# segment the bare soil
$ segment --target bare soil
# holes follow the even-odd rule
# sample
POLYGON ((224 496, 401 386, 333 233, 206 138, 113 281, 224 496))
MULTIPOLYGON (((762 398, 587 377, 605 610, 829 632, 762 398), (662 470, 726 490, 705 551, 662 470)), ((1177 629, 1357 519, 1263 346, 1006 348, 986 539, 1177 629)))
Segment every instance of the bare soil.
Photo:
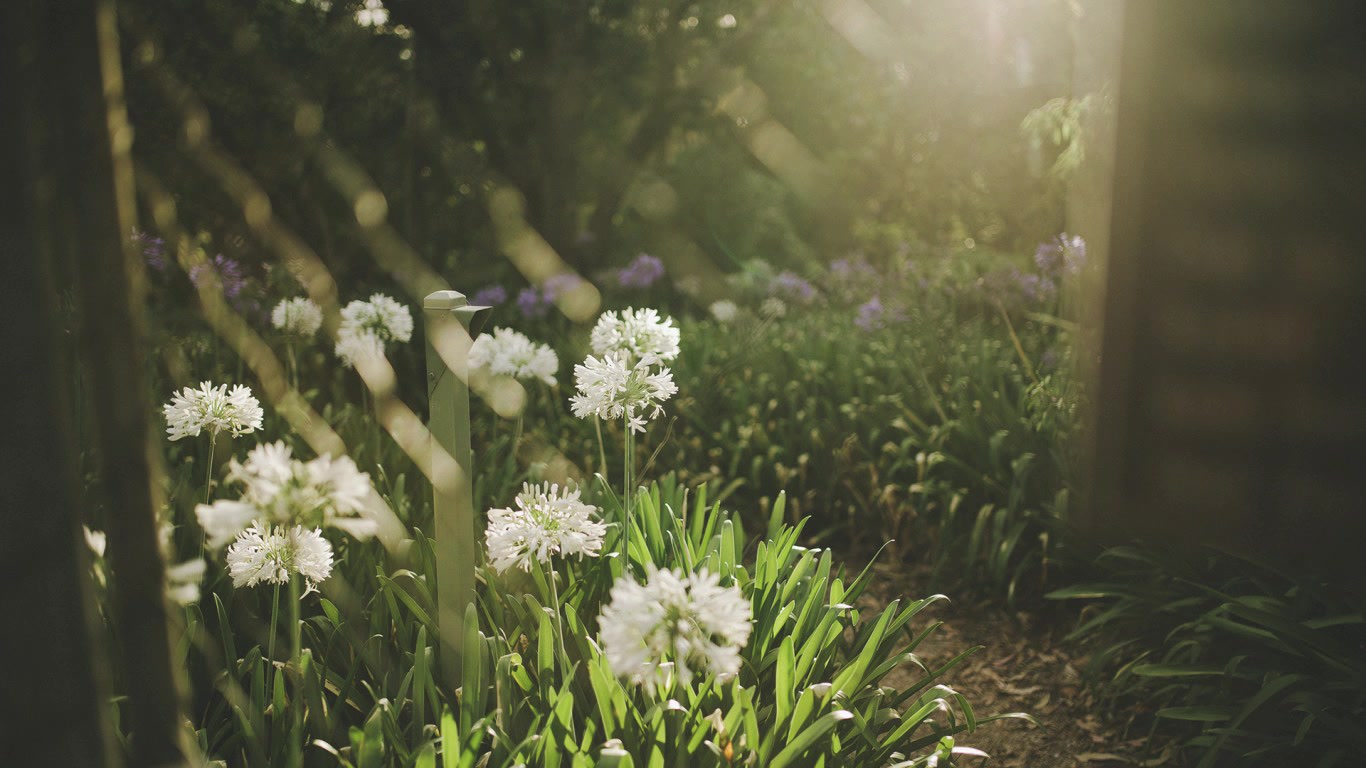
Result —
MULTIPOLYGON (((945 622, 916 652, 932 670, 973 645, 985 646, 947 674, 942 682, 967 697, 979 717, 1008 712, 1027 712, 1039 721, 1038 727, 1018 719, 986 724, 970 735, 960 735, 958 743, 988 752, 992 768, 1079 766, 1101 768, 1130 765, 1171 767, 1179 763, 1164 745, 1149 743, 1140 729, 1136 735, 1126 734, 1126 717, 1108 715, 1082 677, 1087 663, 1084 649, 1064 639, 1074 625, 1075 617, 1062 611, 1045 614, 1006 612, 990 604, 940 603, 923 611, 913 623, 917 628, 937 619, 945 622)), ((917 599, 933 593, 925 587, 924 572, 898 564, 875 566, 876 577, 865 598, 870 608, 880 608, 894 599, 917 599)), ((918 679, 918 668, 894 670, 886 684, 900 687, 918 679)))

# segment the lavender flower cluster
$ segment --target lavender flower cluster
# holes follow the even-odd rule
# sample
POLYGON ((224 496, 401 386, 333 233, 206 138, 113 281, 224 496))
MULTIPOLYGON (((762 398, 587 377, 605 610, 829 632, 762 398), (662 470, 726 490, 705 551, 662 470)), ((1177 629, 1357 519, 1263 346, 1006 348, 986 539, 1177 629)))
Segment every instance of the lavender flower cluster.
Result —
MULTIPOLYGON (((526 319, 536 319, 546 316, 557 298, 579 285, 583 280, 577 275, 570 273, 562 273, 551 277, 544 282, 540 288, 533 286, 526 287, 517 294, 514 302, 520 314, 526 319)), ((474 293, 469 300, 471 304, 477 306, 495 307, 503 304, 509 300, 509 291, 504 285, 495 283, 485 286, 474 293)))
POLYGON ((246 277, 240 263, 233 259, 222 254, 217 254, 211 259, 203 261, 191 268, 189 275, 191 282, 198 288, 203 287, 204 283, 211 276, 216 277, 223 289, 225 296, 230 299, 236 299, 246 285, 246 277))
POLYGON ((620 287, 643 289, 649 287, 665 276, 665 268, 663 262, 658 257, 645 253, 641 253, 625 268, 619 271, 617 277, 620 287))

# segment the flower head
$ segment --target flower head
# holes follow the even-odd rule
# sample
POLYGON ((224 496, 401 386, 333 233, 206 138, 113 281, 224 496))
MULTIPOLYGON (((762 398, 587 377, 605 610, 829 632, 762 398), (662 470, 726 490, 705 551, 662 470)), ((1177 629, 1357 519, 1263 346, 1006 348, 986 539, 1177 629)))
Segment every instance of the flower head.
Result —
POLYGON ((508 298, 508 294, 506 288, 500 284, 492 284, 481 289, 473 294, 470 300, 470 304, 477 306, 497 306, 505 302, 508 298))
POLYGON ((598 556, 607 527, 593 517, 598 508, 580 501, 580 490, 559 489, 555 484, 545 486, 527 484, 515 500, 516 508, 489 509, 486 536, 490 562, 500 573, 515 565, 529 572, 533 559, 545 564, 551 556, 587 555, 598 556))
POLYGON ((615 673, 651 690, 667 682, 667 662, 673 663, 673 672, 684 685, 690 683, 695 674, 713 674, 722 680, 734 676, 740 668, 740 652, 751 634, 751 608, 737 586, 721 587, 718 576, 708 571, 685 575, 678 570, 659 570, 650 565, 643 585, 629 575, 617 581, 611 591, 611 602, 604 607, 599 618, 599 634, 603 652, 615 673))
POLYGON ((856 325, 863 330, 868 331, 884 327, 887 313, 885 307, 878 296, 874 297, 860 306, 855 321, 856 325))
POLYGON ((1082 237, 1062 233, 1053 239, 1039 245, 1034 258, 1036 265, 1045 276, 1055 277, 1064 274, 1075 275, 1081 272, 1087 261, 1087 245, 1082 237))
POLYGON ((575 377, 578 393, 571 398, 571 408, 575 416, 582 418, 593 416, 606 420, 625 418, 631 431, 643 432, 646 420, 662 414, 662 403, 678 391, 667 368, 656 371, 645 365, 627 366, 625 354, 615 353, 599 358, 590 355, 583 364, 575 366, 575 377))
POLYGON ((809 304, 815 300, 817 296, 816 290, 810 282, 790 271, 783 271, 773 278, 769 285, 768 291, 771 296, 801 304, 809 304))
POLYGON ((602 315, 591 332, 590 341, 594 353, 601 357, 622 354, 626 356, 630 365, 651 365, 672 360, 679 354, 680 333, 670 318, 663 318, 652 308, 636 309, 630 308, 620 312, 610 311, 602 315))
POLYGON ((211 259, 205 259, 190 269, 189 278, 197 288, 203 288, 205 283, 211 277, 217 279, 225 295, 231 299, 237 297, 246 285, 246 279, 239 261, 218 253, 211 259))
POLYGON ((534 343, 524 335, 512 329, 498 328, 490 334, 482 335, 475 339, 469 353, 469 364, 472 369, 485 369, 494 375, 505 375, 520 379, 537 379, 553 387, 559 364, 558 355, 547 345, 534 343))
POLYGON ((287 335, 303 339, 312 338, 322 325, 322 312, 319 306, 306 296, 281 300, 274 308, 271 317, 273 326, 287 335))
POLYGON ((733 301, 727 300, 719 300, 710 305, 709 310, 712 316, 720 323, 729 323, 733 321, 738 314, 738 307, 733 301))
POLYGON ((759 308, 760 314, 766 318, 775 319, 784 317, 787 313, 787 306, 785 302, 776 297, 770 297, 763 302, 759 308))
POLYGON ((253 587, 262 583, 283 584, 288 582, 293 572, 305 578, 307 591, 315 591, 317 582, 327 579, 332 569, 333 555, 331 546, 318 529, 310 530, 301 527, 264 526, 258 523, 242 531, 229 549, 226 558, 229 572, 235 587, 253 587))
POLYGON ((197 436, 207 429, 212 436, 225 431, 237 436, 252 432, 262 427, 264 413, 250 389, 243 385, 236 385, 229 391, 226 384, 215 386, 205 380, 197 390, 187 387, 174 395, 171 401, 162 407, 168 426, 168 438, 173 441, 192 436, 197 436))
POLYGON ((583 278, 572 272, 563 272, 551 276, 545 280, 542 286, 542 293, 546 302, 551 302, 577 288, 585 282, 583 278))
POLYGON ((622 287, 633 288, 647 288, 664 276, 665 272, 664 264, 658 257, 645 253, 641 253, 625 268, 618 273, 618 282, 622 287))
POLYGON ((408 308, 387 295, 376 293, 367 301, 356 300, 349 303, 341 312, 341 322, 338 332, 338 337, 354 336, 366 332, 373 334, 385 343, 392 342, 406 343, 410 340, 414 327, 413 320, 408 308))
POLYGON ((340 333, 335 347, 335 353, 345 366, 349 368, 354 367, 358 361, 365 360, 376 361, 384 357, 384 340, 378 335, 369 331, 361 331, 344 335, 340 333))
POLYGON ((158 272, 165 272, 168 265, 165 255, 165 242, 163 238, 156 237, 134 228, 131 239, 142 247, 143 256, 146 264, 158 272))
POLYGON ((550 306, 549 301, 545 300, 537 289, 533 287, 528 287, 520 291, 516 300, 516 304, 523 317, 530 319, 540 318, 547 314, 550 306))
POLYGON ((209 548, 220 547, 253 521, 264 521, 272 524, 334 527, 358 538, 367 538, 376 532, 376 522, 361 515, 371 488, 368 475, 360 471, 349 457, 334 458, 327 455, 305 462, 293 458, 291 449, 282 441, 258 446, 249 453, 245 462, 230 461, 228 480, 243 487, 243 494, 239 500, 220 499, 211 504, 201 504, 196 509, 196 515, 207 536, 209 548))

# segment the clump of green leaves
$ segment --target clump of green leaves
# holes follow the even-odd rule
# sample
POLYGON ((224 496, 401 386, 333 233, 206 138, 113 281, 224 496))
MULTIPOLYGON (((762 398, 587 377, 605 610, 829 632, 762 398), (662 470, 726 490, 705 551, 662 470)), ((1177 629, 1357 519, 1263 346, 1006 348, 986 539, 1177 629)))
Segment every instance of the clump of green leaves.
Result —
POLYGON ((1091 671, 1111 704, 1136 711, 1132 725, 1176 737, 1179 747, 1202 766, 1350 765, 1366 750, 1366 619, 1360 602, 1326 588, 1304 575, 1281 573, 1230 555, 1210 553, 1194 562, 1144 545, 1110 549, 1100 557, 1101 580, 1052 592, 1050 598, 1095 601, 1072 636, 1096 642, 1091 671))

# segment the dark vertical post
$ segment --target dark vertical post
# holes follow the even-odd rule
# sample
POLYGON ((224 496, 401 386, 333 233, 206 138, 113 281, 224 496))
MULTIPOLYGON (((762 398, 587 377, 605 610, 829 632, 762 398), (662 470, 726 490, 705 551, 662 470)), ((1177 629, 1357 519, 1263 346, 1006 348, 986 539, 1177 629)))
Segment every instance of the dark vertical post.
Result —
POLYGON ((7 625, 0 635, 0 657, 11 660, 0 693, 0 752, 6 764, 33 766, 117 766, 106 716, 109 689, 91 594, 90 561, 80 530, 80 471, 70 404, 71 372, 63 360, 51 233, 45 204, 56 196, 55 180, 41 160, 51 148, 40 97, 49 75, 41 65, 44 52, 39 32, 43 17, 35 2, 22 2, 9 9, 0 30, 0 87, 7 104, 0 112, 0 177, 7 187, 0 209, 0 324, 9 376, 1 403, 6 450, 0 465, 0 558, 0 613, 7 625))
POLYGON ((133 136, 124 107, 116 12, 113 0, 71 0, 44 6, 53 81, 47 93, 49 129, 59 135, 61 144, 49 159, 59 177, 61 214, 65 217, 61 243, 76 264, 82 315, 82 355, 89 378, 104 506, 107 511, 108 559, 115 576, 111 604, 128 706, 132 766, 183 764, 189 751, 183 739, 180 689, 173 666, 164 587, 164 564, 159 550, 150 438, 152 409, 144 376, 143 265, 129 238, 136 219, 131 150, 133 136))
POLYGON ((1095 492, 1079 523, 1103 533, 1221 546, 1346 578, 1366 581, 1360 551, 1366 520, 1361 512, 1366 456, 1366 264, 1360 254, 1362 200, 1366 198, 1366 49, 1361 39, 1366 7, 1359 3, 1215 0, 1137 0, 1126 4, 1112 233, 1097 418, 1095 492))
POLYGON ((460 686, 466 608, 475 601, 476 531, 471 479, 473 467, 471 446, 467 355, 471 336, 478 331, 473 324, 478 313, 486 308, 467 305, 465 296, 455 290, 431 292, 424 301, 430 430, 434 457, 443 453, 454 459, 454 464, 432 461, 438 592, 438 624, 440 632, 440 663, 443 681, 450 691, 460 686))
POLYGON ((0 207, 0 296, 9 360, 23 375, 14 378, 5 400, 8 443, 16 450, 5 457, 0 512, 6 534, 0 556, 4 571, 5 658, 16 659, 2 697, 5 762, 37 766, 118 764, 104 722, 109 692, 90 604, 89 558, 81 540, 79 454, 70 419, 72 371, 58 358, 57 264, 77 264, 89 378, 92 383, 109 522, 109 558, 120 587, 112 597, 112 617, 119 625, 135 766, 182 764, 176 691, 172 674, 146 450, 148 408, 140 376, 138 300, 128 296, 138 280, 124 251, 132 221, 130 132, 123 109, 115 14, 111 0, 74 0, 64 3, 16 2, 0 32, 0 78, 9 102, 0 121, 0 177, 13 181, 17 195, 0 207))

